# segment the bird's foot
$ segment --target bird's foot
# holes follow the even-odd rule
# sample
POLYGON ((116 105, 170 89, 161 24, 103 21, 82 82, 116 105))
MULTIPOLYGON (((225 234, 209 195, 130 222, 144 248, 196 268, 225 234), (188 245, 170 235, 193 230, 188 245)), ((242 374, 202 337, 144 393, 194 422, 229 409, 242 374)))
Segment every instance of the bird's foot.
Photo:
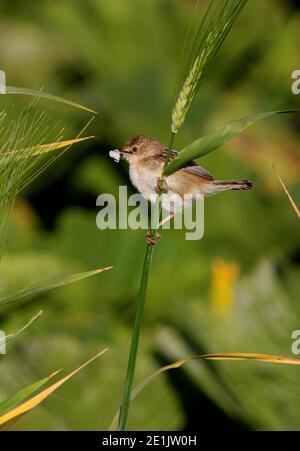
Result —
POLYGON ((161 177, 162 178, 158 178, 157 181, 156 189, 157 193, 168 193, 168 186, 166 181, 165 178, 161 177))
POLYGON ((146 235, 146 241, 148 245, 156 245, 158 240, 161 238, 161 234, 157 233, 153 233, 149 231, 146 235))

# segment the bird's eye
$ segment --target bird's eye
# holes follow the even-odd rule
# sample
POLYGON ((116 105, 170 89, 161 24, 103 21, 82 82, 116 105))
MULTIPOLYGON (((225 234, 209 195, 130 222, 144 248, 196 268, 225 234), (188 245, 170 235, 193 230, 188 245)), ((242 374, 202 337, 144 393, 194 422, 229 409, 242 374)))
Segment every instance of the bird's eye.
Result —
POLYGON ((138 149, 135 145, 132 149, 133 154, 134 153, 137 152, 138 149))

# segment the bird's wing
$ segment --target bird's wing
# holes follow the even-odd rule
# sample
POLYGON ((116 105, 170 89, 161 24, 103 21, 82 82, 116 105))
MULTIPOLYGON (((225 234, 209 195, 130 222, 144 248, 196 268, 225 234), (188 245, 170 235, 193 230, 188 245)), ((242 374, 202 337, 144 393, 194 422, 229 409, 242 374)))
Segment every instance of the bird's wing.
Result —
MULTIPOLYGON (((212 181, 214 180, 214 178, 210 173, 200 166, 194 161, 191 161, 186 163, 178 170, 184 171, 192 175, 193 175, 212 181)), ((177 157, 178 153, 177 151, 172 149, 170 153, 170 161, 174 160, 177 157)), ((167 154, 167 150, 166 148, 162 155, 163 158, 165 158, 167 154)))
POLYGON ((193 161, 188 163, 181 168, 181 170, 191 174, 208 180, 209 181, 213 181, 214 179, 214 177, 207 171, 203 168, 198 165, 193 161))

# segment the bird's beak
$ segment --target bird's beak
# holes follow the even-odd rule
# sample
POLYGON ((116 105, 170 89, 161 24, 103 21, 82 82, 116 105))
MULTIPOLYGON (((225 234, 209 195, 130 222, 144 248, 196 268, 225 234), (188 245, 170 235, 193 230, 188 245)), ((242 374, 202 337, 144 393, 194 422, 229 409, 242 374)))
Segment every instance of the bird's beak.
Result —
POLYGON ((126 149, 123 149, 119 151, 120 153, 121 158, 126 160, 129 161, 129 158, 131 154, 132 156, 132 152, 130 150, 126 149))
POLYGON ((122 149, 124 150, 115 149, 110 151, 109 150, 109 154, 111 158, 115 159, 116 162, 119 162, 121 158, 124 159, 128 160, 128 156, 133 153, 132 152, 128 150, 122 149))

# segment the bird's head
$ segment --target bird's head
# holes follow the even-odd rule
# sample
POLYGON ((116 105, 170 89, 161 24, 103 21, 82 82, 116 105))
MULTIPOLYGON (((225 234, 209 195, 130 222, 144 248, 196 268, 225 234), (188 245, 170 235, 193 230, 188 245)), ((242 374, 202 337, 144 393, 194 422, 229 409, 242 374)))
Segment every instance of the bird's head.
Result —
POLYGON ((154 157, 161 154, 164 151, 165 147, 160 141, 154 138, 148 137, 142 135, 138 135, 127 142, 124 146, 122 150, 120 150, 120 154, 130 163, 137 163, 141 160, 148 158, 154 157))

